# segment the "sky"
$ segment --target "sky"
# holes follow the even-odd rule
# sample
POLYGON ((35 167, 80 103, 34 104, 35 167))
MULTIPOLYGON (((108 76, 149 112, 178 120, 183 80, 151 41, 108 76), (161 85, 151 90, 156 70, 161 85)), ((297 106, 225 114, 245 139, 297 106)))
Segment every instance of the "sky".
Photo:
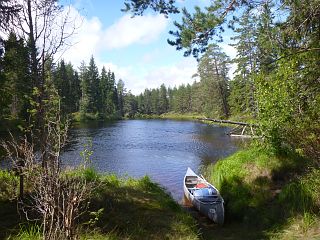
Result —
MULTIPOLYGON (((183 57, 183 51, 178 51, 167 43, 167 39, 173 39, 168 32, 175 29, 173 22, 174 20, 181 21, 181 15, 171 15, 167 18, 162 15, 149 11, 145 12, 144 16, 137 16, 132 18, 130 13, 121 12, 121 8, 124 8, 123 0, 65 0, 61 2, 66 8, 71 18, 75 20, 76 24, 76 29, 74 35, 69 39, 70 45, 59 56, 68 62, 71 62, 76 69, 83 60, 87 65, 92 55, 100 71, 103 66, 108 70, 115 72, 116 80, 123 79, 126 89, 136 95, 141 93, 147 88, 157 88, 163 83, 167 86, 172 87, 194 82, 196 79, 191 77, 197 72, 197 62, 192 56, 188 57, 183 57)), ((188 9, 192 10, 196 4, 201 7, 207 6, 211 0, 177 0, 178 7, 184 6, 188 9)), ((235 49, 224 42, 221 46, 226 53, 231 57, 235 57, 236 53, 235 49)))

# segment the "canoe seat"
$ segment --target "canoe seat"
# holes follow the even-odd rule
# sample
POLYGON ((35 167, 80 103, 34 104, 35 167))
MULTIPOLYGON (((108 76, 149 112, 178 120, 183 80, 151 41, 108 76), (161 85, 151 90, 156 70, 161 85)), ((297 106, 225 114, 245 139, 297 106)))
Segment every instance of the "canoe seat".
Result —
POLYGON ((191 188, 195 187, 198 183, 198 179, 197 177, 189 176, 186 178, 186 186, 187 188, 191 188))

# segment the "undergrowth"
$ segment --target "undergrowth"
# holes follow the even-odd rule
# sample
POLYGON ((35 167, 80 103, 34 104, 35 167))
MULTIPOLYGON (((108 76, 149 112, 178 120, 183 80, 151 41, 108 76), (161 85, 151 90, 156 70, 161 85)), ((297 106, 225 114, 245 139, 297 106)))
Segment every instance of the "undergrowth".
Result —
POLYGON ((312 226, 320 225, 319 217, 320 211, 320 170, 312 167, 307 159, 291 154, 278 155, 265 148, 257 147, 253 147, 249 149, 240 151, 225 159, 219 161, 213 166, 209 166, 207 174, 212 182, 217 186, 225 200, 226 218, 227 224, 236 221, 249 226, 254 226, 264 232, 265 238, 275 238, 286 239, 286 236, 293 235, 302 236, 301 232, 305 232, 307 236, 317 237, 320 231, 319 228, 313 229, 312 226))

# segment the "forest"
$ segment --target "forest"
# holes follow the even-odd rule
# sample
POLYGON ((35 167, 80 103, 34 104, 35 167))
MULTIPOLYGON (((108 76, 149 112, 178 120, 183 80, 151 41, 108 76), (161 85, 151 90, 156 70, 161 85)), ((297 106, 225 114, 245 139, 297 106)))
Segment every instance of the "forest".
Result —
MULTIPOLYGON (((88 199, 93 188, 90 182, 76 174, 61 175, 60 152, 66 140, 68 122, 137 118, 171 113, 184 114, 193 113, 213 118, 243 120, 256 124, 263 140, 258 144, 278 155, 275 165, 286 164, 285 157, 294 155, 293 162, 286 170, 290 170, 304 161, 309 162, 298 171, 287 176, 284 171, 270 180, 289 181, 297 179, 303 183, 303 174, 319 173, 320 158, 320 0, 297 1, 293 0, 256 0, 216 0, 204 9, 197 7, 191 12, 184 8, 179 10, 174 0, 153 0, 143 1, 125 0, 123 11, 131 13, 133 17, 152 11, 166 15, 181 13, 181 22, 174 22, 175 28, 170 31, 171 38, 167 42, 188 57, 194 57, 199 61, 193 83, 170 87, 163 84, 154 90, 147 87, 140 95, 133 95, 122 79, 118 79, 112 69, 99 69, 93 56, 84 60, 78 67, 57 57, 59 50, 67 44, 67 40, 77 29, 67 32, 65 24, 70 23, 68 14, 56 0, 25 0, 20 3, 10 0, 1 0, 0 7, 0 132, 18 132, 24 139, 1 143, 2 148, 13 159, 18 159, 16 169, 19 176, 24 176, 31 181, 36 198, 35 203, 42 222, 44 239, 57 239, 62 236, 66 239, 76 239, 76 211, 65 218, 70 209, 54 205, 64 201, 73 206, 80 207, 82 202, 88 199), (237 50, 237 57, 231 60, 219 45, 223 40, 226 29, 234 31, 232 46, 237 50), (236 71, 230 74, 231 64, 236 64, 236 71), (47 197, 56 191, 58 199, 47 197), (61 22, 59 26, 56 22, 58 15, 61 22), (54 211, 58 208, 63 217, 54 211)), ((160 191, 145 179, 136 184, 146 191, 160 191)), ((312 205, 308 211, 319 214, 319 198, 315 196, 312 205)), ((85 162, 90 158, 91 152, 86 150, 81 154, 85 162)), ((100 180, 107 186, 112 180, 100 180)), ((89 179, 96 179, 90 173, 89 179)))
MULTIPOLYGON (((197 113, 216 118, 246 118, 259 124, 263 135, 275 148, 286 148, 303 153, 318 161, 319 157, 319 112, 319 21, 318 17, 319 11, 317 0, 308 4, 301 2, 286 2, 279 8, 278 3, 270 1, 258 5, 242 3, 243 13, 228 18, 224 23, 234 31, 233 45, 237 50, 237 57, 231 60, 216 43, 205 43, 210 38, 222 38, 223 32, 223 22, 219 30, 209 32, 210 24, 218 24, 210 18, 216 10, 208 8, 205 14, 198 7, 193 15, 183 10, 182 24, 175 23, 179 31, 171 33, 177 40, 168 42, 179 50, 184 48, 186 56, 192 54, 198 59, 198 71, 194 75, 197 79, 195 83, 172 87, 160 86, 156 89, 147 89, 137 97, 125 88, 123 80, 117 79, 111 68, 98 70, 93 55, 87 64, 83 61, 78 69, 62 60, 55 62, 53 56, 55 49, 48 49, 47 55, 34 56, 39 50, 28 40, 30 36, 19 36, 14 33, 14 28, 6 28, 9 37, 2 39, 0 78, 1 84, 1 103, 0 118, 3 126, 11 122, 15 125, 29 125, 32 117, 39 118, 39 114, 44 111, 45 102, 56 93, 55 98, 60 99, 62 115, 70 118, 72 113, 78 120, 93 119, 115 119, 125 117, 133 118, 148 114, 158 115, 169 112, 184 113, 197 113), (188 19, 199 24, 198 29, 208 32, 208 36, 194 40, 196 29, 188 24, 188 19), (234 74, 229 73, 231 63, 236 64, 237 68, 234 74), (277 14, 284 12, 289 16, 284 20, 279 18, 277 14)), ((153 6, 157 9, 169 8, 170 4, 165 6, 153 6)), ((130 10, 135 14, 141 10, 134 8, 130 10)))

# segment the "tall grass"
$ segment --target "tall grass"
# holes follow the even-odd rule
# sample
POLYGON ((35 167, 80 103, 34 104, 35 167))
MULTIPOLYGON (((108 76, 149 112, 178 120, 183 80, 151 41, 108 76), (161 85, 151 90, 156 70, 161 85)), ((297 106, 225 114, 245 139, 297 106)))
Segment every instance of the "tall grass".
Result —
POLYGON ((279 201, 287 210, 292 211, 299 211, 304 213, 315 212, 320 212, 320 169, 314 169, 306 175, 300 177, 296 180, 286 185, 282 190, 279 196, 279 201))
POLYGON ((320 169, 315 169, 311 170, 309 162, 305 159, 291 154, 282 155, 278 155, 267 149, 259 147, 252 147, 249 149, 240 151, 225 159, 219 161, 214 165, 207 168, 209 178, 220 191, 225 200, 226 217, 226 221, 239 221, 252 225, 256 225, 268 232, 268 229, 277 229, 281 232, 285 228, 289 229, 293 222, 302 229, 314 222, 309 219, 319 219, 320 209, 320 169), (318 216, 315 218, 310 218, 310 216, 318 216), (299 217, 303 220, 298 221, 299 217))
POLYGON ((19 233, 15 236, 11 236, 7 239, 10 240, 39 240, 43 239, 42 236, 42 232, 41 227, 35 224, 25 224, 27 225, 21 224, 19 233))

